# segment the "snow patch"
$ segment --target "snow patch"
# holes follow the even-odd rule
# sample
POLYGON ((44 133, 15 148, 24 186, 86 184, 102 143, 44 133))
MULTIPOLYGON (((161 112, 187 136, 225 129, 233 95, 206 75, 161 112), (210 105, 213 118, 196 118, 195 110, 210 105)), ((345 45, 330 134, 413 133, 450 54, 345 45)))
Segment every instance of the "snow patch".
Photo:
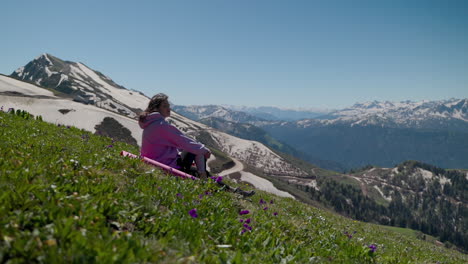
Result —
POLYGON ((276 195, 282 197, 286 197, 293 198, 294 200, 294 196, 293 196, 287 192, 282 191, 278 189, 269 181, 265 179, 248 172, 241 171, 241 180, 247 182, 251 184, 256 188, 276 195))
POLYGON ((128 90, 115 87, 111 85, 105 81, 97 74, 92 70, 86 66, 80 63, 76 63, 80 71, 90 78, 96 83, 100 85, 100 87, 95 87, 98 89, 104 89, 103 93, 105 93, 111 96, 116 100, 130 107, 135 108, 146 108, 148 104, 150 99, 144 96, 139 93, 132 93, 128 90))
POLYGON ((463 112, 457 109, 453 114, 452 117, 458 119, 465 121, 467 121, 468 123, 468 119, 463 116, 463 112))
POLYGON ((61 74, 60 79, 56 87, 58 87, 62 82, 62 81, 66 80, 64 81, 68 80, 68 76, 64 74, 61 74))
POLYGON ((258 168, 271 175, 305 176, 307 173, 297 168, 286 161, 264 145, 258 142, 249 140, 241 139, 213 129, 210 134, 219 147, 220 146, 222 151, 228 154, 232 157, 241 160, 254 167, 258 168))
POLYGON ((238 172, 241 174, 241 181, 247 182, 251 184, 256 188, 282 197, 289 197, 294 199, 294 196, 286 192, 282 191, 278 189, 269 181, 265 179, 251 173, 243 171, 244 166, 238 159, 232 159, 235 165, 231 168, 223 171, 218 176, 224 176, 238 172))
POLYGON ((76 65, 71 65, 70 68, 70 74, 71 76, 76 78, 82 82, 86 79, 86 75, 80 68, 76 67, 74 66, 76 65))
POLYGON ((384 199, 389 202, 392 201, 392 197, 390 196, 388 197, 384 195, 384 194, 378 186, 374 185, 373 187, 377 190, 384 199))
POLYGON ((35 96, 40 95, 52 97, 56 97, 52 92, 45 89, 29 83, 24 82, 8 77, 1 75, 0 76, 0 92, 18 92, 25 95, 30 95, 35 96))
POLYGON ((54 72, 50 71, 48 67, 45 67, 45 71, 49 78, 50 77, 56 72, 54 72))
POLYGON ((15 71, 19 77, 23 77, 22 76, 24 72, 24 68, 25 70, 24 66, 23 66, 19 68, 15 71))
POLYGON ((113 112, 118 112, 132 118, 136 117, 136 115, 133 111, 126 107, 109 99, 106 99, 106 100, 98 102, 96 102, 96 106, 106 109, 113 112))
POLYGON ((450 108, 456 105, 462 101, 463 100, 455 100, 457 101, 450 102, 444 105, 447 107, 450 108))
POLYGON ((305 185, 312 187, 316 190, 319 191, 318 184, 316 180, 312 180, 305 185))
POLYGON ((87 105, 75 102, 65 99, 44 99, 10 96, 0 96, 0 100, 5 108, 12 108, 24 110, 34 115, 41 115, 44 121, 55 124, 60 124, 72 126, 89 131, 95 132, 95 126, 101 123, 105 117, 112 117, 131 131, 132 137, 136 139, 138 144, 141 145, 142 134, 142 130, 138 125, 137 121, 97 107, 92 105, 87 105), (60 114, 59 109, 72 109, 76 111, 71 111, 66 115, 60 114))
POLYGON ((52 61, 48 58, 47 54, 44 53, 43 56, 46 60, 48 62, 49 66, 53 65, 52 61))
POLYGON ((434 176, 432 172, 419 168, 418 169, 418 170, 421 175, 425 180, 432 179, 434 176))
POLYGON ((448 183, 449 184, 451 184, 451 180, 445 177, 440 177, 440 178, 439 180, 441 185, 444 185, 448 183))

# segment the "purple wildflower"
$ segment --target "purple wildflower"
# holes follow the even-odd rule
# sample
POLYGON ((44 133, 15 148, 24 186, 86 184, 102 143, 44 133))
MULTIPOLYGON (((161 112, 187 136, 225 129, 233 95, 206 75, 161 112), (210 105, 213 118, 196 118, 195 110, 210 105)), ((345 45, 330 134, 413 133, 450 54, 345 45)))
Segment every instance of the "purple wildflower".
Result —
POLYGON ((273 215, 276 216, 279 214, 276 212, 274 212, 273 215))
POLYGON ((249 214, 250 213, 249 210, 243 210, 238 213, 241 215, 249 214))
POLYGON ((239 222, 242 223, 245 221, 242 219, 240 219, 239 222))
POLYGON ((210 178, 218 183, 223 181, 221 180, 223 179, 222 176, 211 176, 210 178))
POLYGON ((246 229, 242 229, 241 234, 243 234, 248 231, 246 229))
POLYGON ((350 239, 354 236, 346 231, 344 234, 349 238, 347 239, 350 239))
POLYGON ((203 198, 203 194, 201 194, 197 197, 201 200, 203 198))
POLYGON ((264 207, 263 210, 268 210, 268 207, 264 207))
POLYGON ((249 224, 251 221, 251 219, 249 218, 245 220, 245 223, 249 224))
POLYGON ((68 129, 72 128, 68 125, 65 127, 68 129))
POLYGON ((377 249, 377 245, 376 244, 372 244, 368 246, 370 250, 371 253, 374 253, 377 249))
POLYGON ((260 204, 266 204, 266 202, 262 199, 260 199, 260 204))
POLYGON ((272 200, 270 200, 270 204, 274 204, 274 201, 272 200))
POLYGON ((1 111, 3 111, 3 106, 1 106, 1 111))
POLYGON ((193 208, 195 209, 191 209, 189 212, 189 215, 193 218, 197 218, 198 217, 197 210, 198 209, 193 208))
POLYGON ((252 227, 250 225, 246 224, 245 224, 242 226, 250 231, 252 230, 252 227))
POLYGON ((108 145, 107 148, 113 148, 113 145, 108 145))
POLYGON ((182 198, 183 198, 183 195, 181 193, 177 193, 177 197, 182 198))

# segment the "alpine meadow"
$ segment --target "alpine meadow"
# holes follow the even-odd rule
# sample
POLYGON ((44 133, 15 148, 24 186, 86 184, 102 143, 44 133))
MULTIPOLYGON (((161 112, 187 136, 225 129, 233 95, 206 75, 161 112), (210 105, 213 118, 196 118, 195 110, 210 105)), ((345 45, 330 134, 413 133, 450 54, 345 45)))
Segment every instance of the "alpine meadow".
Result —
POLYGON ((2 190, 0 197, 0 262, 5 263, 196 263, 372 263, 463 263, 468 261, 466 254, 448 249, 428 237, 422 240, 422 234, 408 229, 396 229, 358 221, 307 205, 290 198, 283 198, 261 191, 249 200, 222 190, 212 181, 185 180, 164 173, 136 159, 120 157, 121 149, 137 153, 136 147, 71 126, 43 122, 43 118, 18 109, 4 109, 0 114, 0 182, 2 190))

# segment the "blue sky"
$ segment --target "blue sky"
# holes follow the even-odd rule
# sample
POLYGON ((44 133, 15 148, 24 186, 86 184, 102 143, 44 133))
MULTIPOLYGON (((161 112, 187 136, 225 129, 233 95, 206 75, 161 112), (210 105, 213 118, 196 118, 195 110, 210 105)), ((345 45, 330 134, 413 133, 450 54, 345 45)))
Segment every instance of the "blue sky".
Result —
POLYGON ((202 1, 189 0, 153 1, 88 1, 48 1, 25 0, 2 2, 0 50, 0 73, 9 74, 44 52, 66 60, 80 62, 103 73, 125 87, 142 91, 149 96, 159 92, 167 93, 173 103, 184 105, 219 104, 319 108, 342 108, 358 102, 371 101, 436 100, 454 98, 468 98, 468 1, 376 0, 278 1, 274 0, 202 1))

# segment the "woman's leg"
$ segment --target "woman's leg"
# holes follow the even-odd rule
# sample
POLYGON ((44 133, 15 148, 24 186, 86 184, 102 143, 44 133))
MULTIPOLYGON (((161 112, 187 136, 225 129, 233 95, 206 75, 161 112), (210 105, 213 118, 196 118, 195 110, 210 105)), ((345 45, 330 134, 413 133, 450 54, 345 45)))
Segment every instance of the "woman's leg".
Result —
POLYGON ((184 151, 181 153, 182 163, 182 167, 184 171, 190 171, 191 166, 194 160, 196 165, 198 173, 203 176, 203 175, 206 176, 206 160, 204 156, 205 155, 196 155, 192 153, 184 151))
POLYGON ((181 166, 183 171, 185 172, 189 172, 191 171, 191 167, 195 158, 195 154, 189 152, 183 151, 181 154, 181 166))
POLYGON ((197 169, 199 173, 206 173, 206 160, 204 156, 205 155, 196 155, 195 158, 195 162, 197 169))

